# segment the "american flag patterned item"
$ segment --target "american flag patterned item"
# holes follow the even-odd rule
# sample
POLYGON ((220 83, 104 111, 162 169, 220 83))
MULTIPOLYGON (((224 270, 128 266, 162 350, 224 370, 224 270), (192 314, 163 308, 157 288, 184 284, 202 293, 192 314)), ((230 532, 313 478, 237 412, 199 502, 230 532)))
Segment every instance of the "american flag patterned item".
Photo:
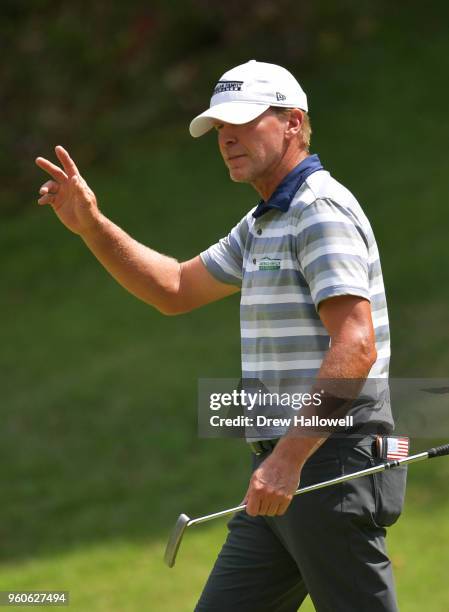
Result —
POLYGON ((387 446, 387 450, 386 459, 391 460, 400 459, 409 456, 409 437, 388 437, 386 440, 387 446))

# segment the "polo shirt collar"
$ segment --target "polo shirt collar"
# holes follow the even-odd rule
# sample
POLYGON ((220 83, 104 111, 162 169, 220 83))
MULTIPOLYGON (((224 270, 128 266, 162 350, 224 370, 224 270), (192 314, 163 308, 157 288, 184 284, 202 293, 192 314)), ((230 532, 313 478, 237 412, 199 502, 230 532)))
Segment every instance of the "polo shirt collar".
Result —
POLYGON ((271 209, 277 209, 283 212, 287 212, 294 196, 305 180, 313 173, 319 170, 324 170, 317 153, 307 157, 303 160, 292 170, 287 174, 267 201, 261 200, 252 214, 256 218, 260 217, 271 209))

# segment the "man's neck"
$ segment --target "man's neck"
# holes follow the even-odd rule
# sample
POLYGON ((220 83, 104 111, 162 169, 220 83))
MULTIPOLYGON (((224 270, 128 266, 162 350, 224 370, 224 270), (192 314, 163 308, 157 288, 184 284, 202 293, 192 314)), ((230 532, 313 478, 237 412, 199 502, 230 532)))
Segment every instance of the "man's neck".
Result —
POLYGON ((302 161, 310 155, 307 151, 302 150, 300 151, 296 151, 290 155, 286 154, 274 168, 263 176, 251 183, 254 188, 265 202, 269 199, 283 179, 302 161))

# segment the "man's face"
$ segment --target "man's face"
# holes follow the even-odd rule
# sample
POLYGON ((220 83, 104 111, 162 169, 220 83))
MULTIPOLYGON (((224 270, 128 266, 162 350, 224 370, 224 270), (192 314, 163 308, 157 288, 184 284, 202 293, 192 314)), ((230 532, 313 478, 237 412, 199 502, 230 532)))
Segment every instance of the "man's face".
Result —
POLYGON ((253 183, 259 179, 268 175, 277 165, 284 154, 287 143, 285 137, 286 121, 285 117, 276 114, 272 109, 269 109, 251 122, 239 125, 215 121, 214 126, 218 133, 218 139, 219 149, 233 181, 253 183))

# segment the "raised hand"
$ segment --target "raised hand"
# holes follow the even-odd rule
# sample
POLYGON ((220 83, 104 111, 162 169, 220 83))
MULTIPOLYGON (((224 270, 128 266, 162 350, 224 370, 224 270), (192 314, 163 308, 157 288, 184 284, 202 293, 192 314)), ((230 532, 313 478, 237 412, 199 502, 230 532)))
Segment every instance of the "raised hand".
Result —
POLYGON ((56 155, 62 166, 62 168, 39 156, 34 162, 53 178, 44 183, 39 190, 40 197, 37 204, 44 205, 49 204, 63 224, 74 233, 81 235, 91 229, 98 220, 100 216, 95 195, 81 176, 73 160, 62 146, 55 147, 56 155))

